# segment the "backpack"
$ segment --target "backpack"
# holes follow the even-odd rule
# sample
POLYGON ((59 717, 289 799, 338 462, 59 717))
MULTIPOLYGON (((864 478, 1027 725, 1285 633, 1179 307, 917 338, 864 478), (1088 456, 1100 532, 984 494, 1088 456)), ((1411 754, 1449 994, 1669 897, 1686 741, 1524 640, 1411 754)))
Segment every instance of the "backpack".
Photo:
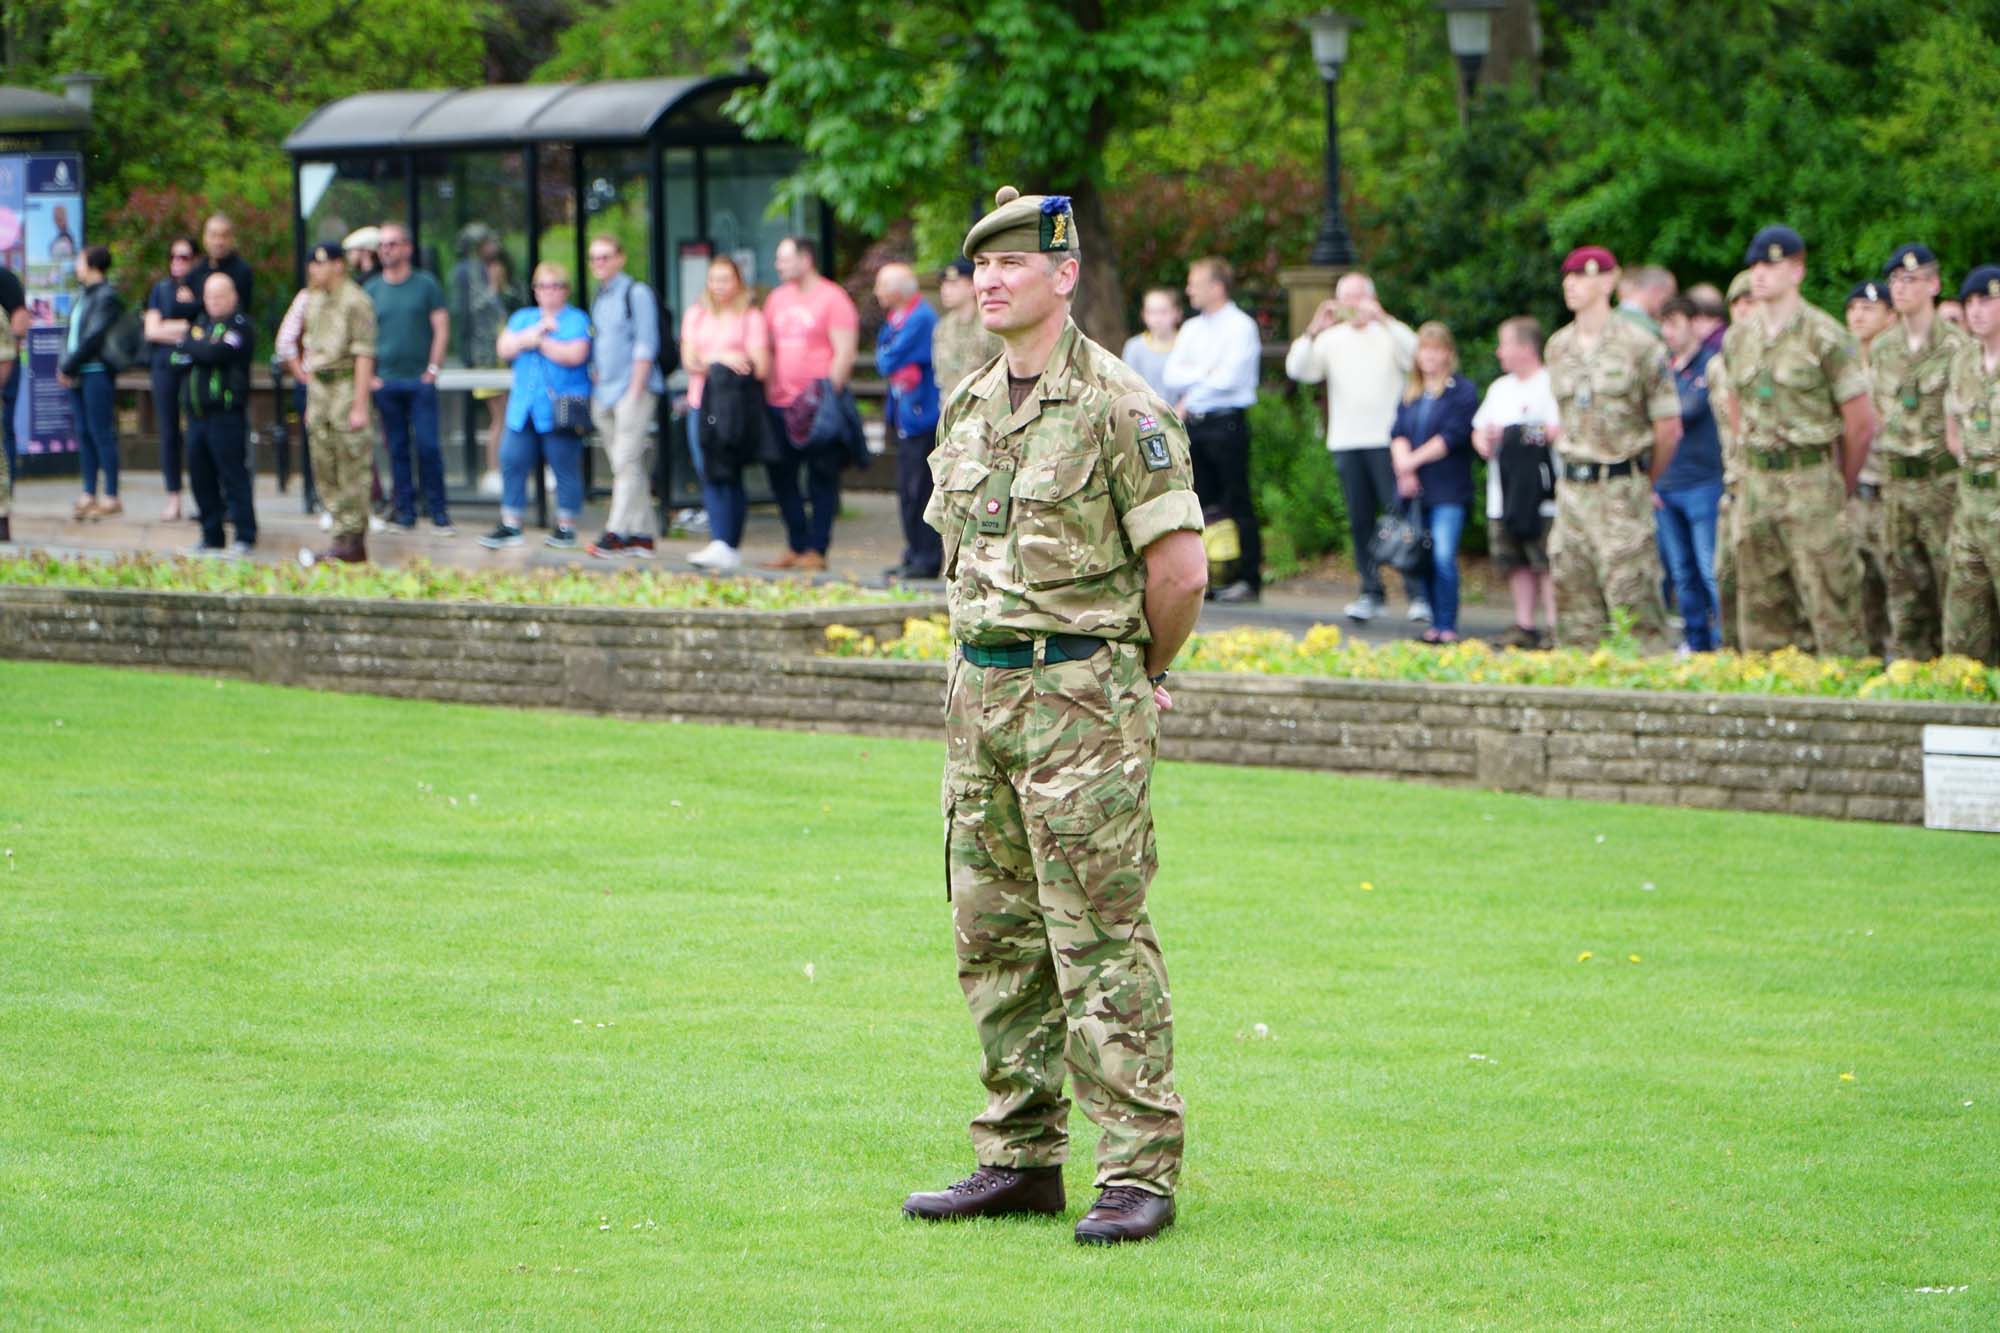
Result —
POLYGON ((145 341, 141 313, 127 307, 104 337, 99 358, 113 374, 121 372, 148 360, 149 345, 145 341))
MULTIPOLYGON (((656 299, 655 304, 658 317, 657 343, 659 354, 656 364, 662 376, 670 376, 679 368, 680 362, 677 343, 670 312, 662 300, 656 299)), ((624 297, 624 312, 629 325, 634 319, 633 293, 642 284, 634 277, 628 284, 624 297)))

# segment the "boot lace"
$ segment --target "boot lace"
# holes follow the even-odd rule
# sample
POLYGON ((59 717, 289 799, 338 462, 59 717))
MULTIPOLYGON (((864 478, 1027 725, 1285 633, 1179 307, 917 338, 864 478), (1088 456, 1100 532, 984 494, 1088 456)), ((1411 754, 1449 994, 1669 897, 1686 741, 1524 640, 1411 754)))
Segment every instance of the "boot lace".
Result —
POLYGON ((1091 1211, 1122 1213, 1144 1206, 1152 1196, 1148 1191, 1129 1186, 1105 1187, 1091 1211))
POLYGON ((971 1194, 991 1187, 1008 1184, 1016 1173, 1008 1169, 982 1165, 974 1174, 950 1186, 948 1192, 954 1194, 971 1194))

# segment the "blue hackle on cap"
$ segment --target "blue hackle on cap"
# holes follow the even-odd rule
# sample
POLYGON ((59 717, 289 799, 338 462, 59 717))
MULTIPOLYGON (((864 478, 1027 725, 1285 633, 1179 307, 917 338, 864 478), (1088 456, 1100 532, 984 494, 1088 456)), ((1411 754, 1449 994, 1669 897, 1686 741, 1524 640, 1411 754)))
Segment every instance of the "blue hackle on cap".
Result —
POLYGON ((1053 215, 1065 212, 1071 211, 1071 202, 1069 196, 1047 196, 1041 201, 1040 210, 1044 215, 1053 215))

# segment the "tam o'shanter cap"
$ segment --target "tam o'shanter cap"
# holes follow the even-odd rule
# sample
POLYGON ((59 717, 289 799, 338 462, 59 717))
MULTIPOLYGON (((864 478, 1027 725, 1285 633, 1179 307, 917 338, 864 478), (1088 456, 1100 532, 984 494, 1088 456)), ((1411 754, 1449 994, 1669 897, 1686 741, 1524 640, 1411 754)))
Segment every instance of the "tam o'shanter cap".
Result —
POLYGON ((345 261, 345 250, 331 242, 321 242, 314 246, 309 255, 310 260, 316 262, 323 262, 333 260, 345 261))
POLYGON ((1757 233, 1747 249, 1744 262, 1748 265, 1779 261, 1803 253, 1806 247, 1802 237, 1792 228, 1780 224, 1765 227, 1757 233))
POLYGON ((1022 195, 1012 186, 1002 186, 995 194, 996 207, 974 224, 967 235, 961 252, 969 260, 983 251, 1055 253, 1081 255, 1075 219, 1069 196, 1022 195))
POLYGON ((1959 298, 1961 302, 1973 296, 1980 296, 2000 300, 2000 265, 1987 264, 1976 267, 1968 274, 1959 291, 1959 298))
POLYGON ((1900 270, 1914 271, 1926 266, 1935 266, 1938 262, 1933 250, 1920 243, 1909 243, 1898 248, 1883 267, 1883 274, 1885 278, 1900 270))
POLYGON ((1563 261, 1561 268, 1562 274, 1582 273, 1592 276, 1619 268, 1616 257, 1608 248, 1600 246, 1583 246, 1572 250, 1563 261))
POLYGON ((1751 276, 1748 270, 1740 271, 1733 277, 1728 286, 1726 296, 1727 302, 1731 304, 1750 295, 1751 276))
POLYGON ((380 246, 380 228, 371 224, 355 230, 348 234, 342 243, 342 250, 347 251, 359 250, 378 251, 380 246))
POLYGON ((1858 300, 1887 304, 1891 301, 1887 287, 1883 282, 1876 280, 1869 280, 1856 284, 1847 298, 1848 305, 1858 300))

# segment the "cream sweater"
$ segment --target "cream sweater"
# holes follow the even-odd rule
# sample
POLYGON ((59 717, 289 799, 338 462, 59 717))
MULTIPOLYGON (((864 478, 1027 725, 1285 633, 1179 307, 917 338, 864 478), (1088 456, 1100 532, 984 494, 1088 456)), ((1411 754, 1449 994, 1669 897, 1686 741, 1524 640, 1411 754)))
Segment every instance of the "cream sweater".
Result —
POLYGON ((1310 339, 1301 336, 1291 344, 1286 359, 1286 372, 1291 379, 1306 384, 1327 383, 1329 415, 1326 446, 1330 452, 1386 447, 1414 356, 1417 340, 1414 331, 1397 320, 1375 320, 1363 329, 1340 323, 1310 339))

